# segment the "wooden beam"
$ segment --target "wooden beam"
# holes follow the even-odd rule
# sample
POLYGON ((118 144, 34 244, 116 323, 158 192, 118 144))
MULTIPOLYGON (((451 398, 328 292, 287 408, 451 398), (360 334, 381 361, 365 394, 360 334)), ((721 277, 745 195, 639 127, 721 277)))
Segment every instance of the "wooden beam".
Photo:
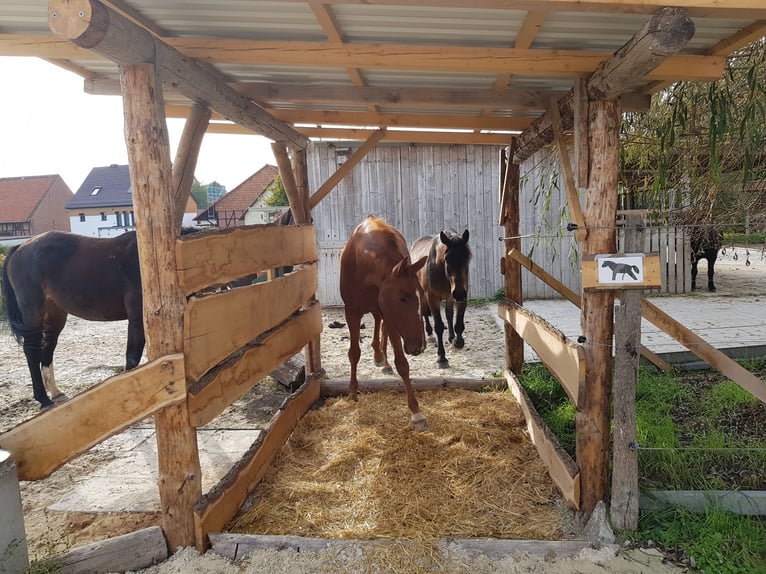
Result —
POLYGON ((286 140, 300 147, 306 147, 307 140, 288 126, 271 116, 248 99, 238 94, 226 84, 226 77, 215 70, 181 54, 177 50, 153 37, 150 33, 96 0, 49 0, 49 26, 54 33, 69 40, 77 46, 91 50, 121 65, 129 65, 146 62, 156 62, 163 82, 168 82, 192 101, 204 102, 228 119, 274 140, 286 140))
POLYGON ((314 209, 324 197, 332 191, 335 187, 367 154, 370 150, 374 147, 385 137, 386 129, 380 129, 372 134, 347 160, 344 164, 340 166, 326 182, 321 185, 319 189, 310 197, 309 203, 310 209, 314 209))
MULTIPOLYGON (((488 387, 497 388, 505 388, 506 384, 503 379, 439 377, 411 379, 411 386, 417 391, 462 389, 467 390, 480 391, 488 387)), ((402 381, 396 378, 372 378, 359 380, 359 393, 367 393, 394 390, 405 391, 402 381)), ((321 396, 342 396, 347 394, 349 389, 349 379, 325 379, 321 381, 321 396)))
POLYGON ((565 141, 563 131, 561 119, 558 108, 557 102, 551 101, 549 112, 551 119, 555 143, 558 151, 559 162, 564 176, 565 189, 570 216, 578 229, 575 230, 575 236, 578 241, 582 243, 587 235, 587 229, 585 229, 585 222, 572 168, 568 147, 565 141))
POLYGON ((283 142, 274 142, 271 147, 278 165, 284 188, 290 205, 290 209, 296 222, 306 223, 310 222, 310 208, 308 204, 308 196, 303 196, 299 193, 292 168, 292 164, 288 153, 286 147, 283 142))
POLYGON ((565 92, 552 93, 515 89, 506 89, 497 91, 480 89, 453 89, 386 87, 356 87, 336 85, 318 85, 280 84, 257 82, 232 83, 233 88, 242 95, 258 100, 273 102, 287 101, 292 102, 311 102, 356 105, 372 104, 389 106, 393 105, 410 106, 446 106, 463 108, 467 107, 474 108, 483 106, 512 108, 519 110, 544 110, 547 99, 552 96, 564 96, 565 92))
MULTIPOLYGON (((475 133, 451 131, 405 130, 396 130, 388 129, 383 140, 389 142, 427 143, 444 144, 507 145, 512 135, 500 133, 475 133)), ((374 129, 336 128, 315 128, 297 127, 298 131, 310 137, 334 140, 367 140, 379 130, 374 129)), ((212 127, 213 132, 218 128, 212 127)))
MULTIPOLYGON (((144 63, 121 66, 121 76, 125 122, 125 133, 133 195, 139 257, 142 279, 144 330, 146 337, 146 350, 149 361, 172 353, 185 352, 182 326, 186 300, 176 282, 175 241, 178 233, 175 227, 175 199, 173 190, 169 140, 164 116, 161 84, 156 66, 144 63)), ((155 415, 158 461, 158 480, 165 533, 171 549, 191 545, 195 539, 192 507, 201 494, 201 474, 195 430, 189 425, 187 402, 160 409, 155 415)))
MULTIPOLYGON (((602 62, 587 81, 587 88, 590 98, 617 99, 624 93, 634 91, 650 71, 666 64, 670 55, 680 50, 691 38, 694 32, 694 26, 683 9, 662 8, 627 43, 608 59, 602 62)), ((546 113, 533 124, 519 139, 519 148, 516 161, 522 161, 530 156, 541 147, 551 142, 553 138, 550 113, 546 113)), ((560 99, 557 103, 564 130, 571 129, 573 124, 573 106, 574 90, 565 98, 560 99)))
POLYGON ((198 103, 192 106, 188 117, 178 146, 175 160, 173 164, 173 187, 175 198, 175 215, 176 229, 180 232, 186 205, 190 194, 197 162, 202 141, 212 112, 207 106, 198 103))
POLYGON ((0 447, 12 453, 17 465, 20 480, 38 480, 46 477, 66 462, 163 407, 184 401, 186 394, 183 357, 180 353, 160 358, 137 368, 109 378, 95 385, 55 408, 43 411, 33 418, 18 425, 0 435, 0 447))

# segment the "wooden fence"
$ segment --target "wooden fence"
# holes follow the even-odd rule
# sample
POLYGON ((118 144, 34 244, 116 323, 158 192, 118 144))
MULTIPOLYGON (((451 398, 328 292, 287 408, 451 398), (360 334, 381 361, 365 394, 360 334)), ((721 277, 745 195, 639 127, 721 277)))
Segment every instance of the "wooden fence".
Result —
MULTIPOLYGON (((318 337, 322 330, 320 305, 315 298, 317 287, 317 255, 314 226, 261 225, 185 236, 176 240, 177 282, 188 298, 184 318, 184 352, 166 356, 97 384, 63 404, 42 413, 0 435, 0 446, 14 454, 20 480, 41 480, 73 458, 134 423, 171 404, 187 401, 193 429, 208 423, 278 366, 318 337), (296 266, 292 272, 271 281, 223 290, 218 285, 285 265, 296 266)), ((275 414, 270 425, 226 477, 194 506, 196 544, 200 550, 206 548, 208 532, 217 531, 236 513, 298 421, 319 396, 321 373, 307 373, 307 382, 275 414)), ((174 453, 187 458, 191 453, 174 453)))

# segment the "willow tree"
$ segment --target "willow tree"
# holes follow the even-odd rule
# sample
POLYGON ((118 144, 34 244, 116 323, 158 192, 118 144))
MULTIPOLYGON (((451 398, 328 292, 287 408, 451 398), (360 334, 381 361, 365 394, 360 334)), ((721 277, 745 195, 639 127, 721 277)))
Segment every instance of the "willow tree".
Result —
MULTIPOLYGON (((743 231, 753 209, 764 211, 766 192, 766 55, 766 37, 727 58, 724 76, 715 83, 678 82, 655 94, 649 112, 626 114, 623 121, 623 144, 621 150, 622 174, 621 187, 628 201, 626 206, 648 208, 667 213, 677 222, 714 222, 730 231, 738 227, 743 231)), ((760 222, 766 222, 766 213, 760 213, 760 222)))

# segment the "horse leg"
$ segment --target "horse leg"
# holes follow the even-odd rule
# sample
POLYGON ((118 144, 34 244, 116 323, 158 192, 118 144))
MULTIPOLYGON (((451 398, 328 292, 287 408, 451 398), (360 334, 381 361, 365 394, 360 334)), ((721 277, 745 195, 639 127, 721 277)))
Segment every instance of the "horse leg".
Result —
POLYGON ((42 347, 42 331, 34 333, 27 333, 24 337, 23 348, 32 381, 33 393, 34 398, 40 403, 41 409, 45 409, 50 407, 54 404, 49 397, 46 391, 41 371, 42 347))
POLYGON ((436 333, 437 341, 437 352, 438 356, 437 361, 437 366, 440 368, 449 368, 449 363, 446 357, 443 342, 443 335, 445 328, 441 315, 439 298, 429 294, 429 306, 434 322, 434 329, 436 333))
POLYGON ((143 323, 143 319, 140 315, 138 318, 130 318, 128 322, 128 331, 126 355, 126 371, 135 368, 140 362, 145 346, 145 335, 143 323))
POLYGON ((696 279, 698 272, 698 259, 693 255, 691 266, 691 289, 694 290, 696 289, 696 279))
POLYGON ((717 257, 717 250, 710 249, 707 255, 708 268, 707 272, 708 276, 708 290, 715 293, 716 289, 713 278, 714 276, 714 267, 717 257))
POLYGON ((455 327, 455 339, 453 343, 454 347, 459 349, 464 347, 464 340, 462 335, 464 331, 464 317, 467 304, 467 300, 457 302, 457 309, 455 327))
POLYGON ((376 366, 383 367, 382 371, 387 374, 393 373, 393 369, 388 362, 387 357, 387 334, 385 324, 382 320, 382 317, 378 315, 374 315, 374 332, 372 344, 372 348, 374 353, 374 358, 376 366))
POLYGON ((454 306, 453 302, 451 298, 447 298, 445 302, 445 314, 448 332, 448 340, 451 344, 455 337, 455 333, 453 325, 454 311, 454 306))
POLYGON ((406 391, 408 406, 411 412, 411 421, 413 429, 417 431, 423 431, 428 429, 428 424, 424 415, 419 412, 419 405, 413 390, 409 374, 409 365, 403 349, 401 339, 398 335, 394 335, 391 339, 391 345, 394 352, 396 369, 403 382, 406 391))
POLYGON ((49 308, 46 313, 45 325, 42 338, 41 359, 41 374, 44 387, 54 403, 59 403, 68 400, 68 396, 59 389, 56 383, 53 365, 53 356, 57 343, 59 337, 66 323, 67 317, 67 313, 60 309, 51 309, 49 308))
POLYGON ((349 385, 349 398, 355 401, 357 400, 358 383, 357 376, 357 367, 361 354, 360 346, 359 342, 360 338, 361 314, 351 311, 347 307, 345 311, 346 322, 349 330, 349 335, 350 343, 348 353, 351 369, 349 385))
POLYGON ((426 334, 428 338, 432 341, 434 341, 433 331, 430 319, 431 315, 430 309, 426 301, 422 306, 422 311, 421 313, 424 319, 425 325, 426 334))

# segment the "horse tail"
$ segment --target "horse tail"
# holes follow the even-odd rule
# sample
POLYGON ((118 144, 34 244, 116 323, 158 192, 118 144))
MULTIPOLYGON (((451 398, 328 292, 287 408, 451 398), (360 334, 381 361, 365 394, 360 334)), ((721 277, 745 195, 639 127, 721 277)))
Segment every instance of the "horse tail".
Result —
POLYGON ((22 344, 23 334, 23 320, 14 289, 11 284, 8 272, 9 263, 18 246, 12 246, 6 253, 2 274, 2 281, 3 305, 7 320, 13 335, 19 344, 22 344))

